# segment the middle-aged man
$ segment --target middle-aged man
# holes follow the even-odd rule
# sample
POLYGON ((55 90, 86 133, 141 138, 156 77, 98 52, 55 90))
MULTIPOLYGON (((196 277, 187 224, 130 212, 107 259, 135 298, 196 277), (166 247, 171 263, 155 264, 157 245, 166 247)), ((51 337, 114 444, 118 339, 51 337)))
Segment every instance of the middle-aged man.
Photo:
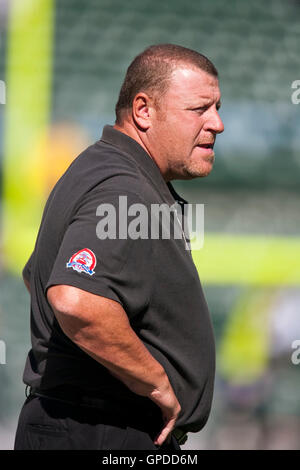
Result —
POLYGON ((149 47, 133 60, 128 69, 116 107, 116 124, 104 128, 102 138, 83 152, 71 165, 55 186, 46 204, 34 251, 23 271, 24 280, 31 294, 31 325, 32 347, 28 355, 23 378, 29 392, 21 412, 15 442, 15 449, 179 449, 187 432, 200 430, 206 422, 211 408, 215 368, 215 350, 211 321, 196 269, 184 238, 118 236, 122 224, 129 224, 137 204, 150 210, 154 204, 171 206, 177 201, 183 207, 185 202, 175 191, 169 181, 207 176, 213 168, 215 136, 223 131, 223 124, 219 116, 220 96, 217 70, 205 56, 181 46, 165 44, 149 47), (112 206, 120 216, 116 222, 116 237, 103 236, 103 221, 112 206), (120 197, 126 197, 127 223, 120 197))

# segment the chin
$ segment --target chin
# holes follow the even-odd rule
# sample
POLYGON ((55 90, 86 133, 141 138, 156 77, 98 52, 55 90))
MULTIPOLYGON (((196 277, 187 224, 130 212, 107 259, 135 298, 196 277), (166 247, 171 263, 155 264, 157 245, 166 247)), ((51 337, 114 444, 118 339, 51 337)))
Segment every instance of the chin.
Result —
POLYGON ((213 164, 204 164, 206 165, 202 165, 201 168, 192 168, 188 169, 189 178, 206 177, 210 174, 213 168, 213 164))
POLYGON ((207 170, 202 172, 200 176, 203 177, 204 177, 208 176, 211 172, 213 168, 212 166, 211 168, 207 169, 207 170))
POLYGON ((190 165, 186 167, 186 171, 190 176, 190 178, 204 177, 208 176, 211 172, 213 168, 214 160, 214 156, 210 156, 210 157, 203 158, 199 161, 192 161, 190 165))
POLYGON ((172 172, 172 176, 168 179, 170 180, 175 179, 188 180, 201 177, 205 177, 209 175, 211 172, 213 168, 213 162, 209 162, 205 161, 207 162, 202 162, 202 164, 186 166, 183 167, 179 170, 172 172))

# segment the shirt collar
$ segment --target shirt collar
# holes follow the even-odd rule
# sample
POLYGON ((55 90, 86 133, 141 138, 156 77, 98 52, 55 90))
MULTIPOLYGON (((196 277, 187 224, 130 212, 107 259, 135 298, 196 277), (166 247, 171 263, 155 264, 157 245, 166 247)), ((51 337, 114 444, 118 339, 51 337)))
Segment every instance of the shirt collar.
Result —
POLYGON ((142 169, 144 173, 167 199, 170 204, 174 204, 174 200, 182 204, 187 204, 187 201, 177 194, 173 186, 170 182, 166 183, 156 163, 137 141, 125 134, 117 130, 112 125, 105 125, 103 131, 101 141, 116 147, 129 156, 127 157, 134 159, 138 166, 142 169))

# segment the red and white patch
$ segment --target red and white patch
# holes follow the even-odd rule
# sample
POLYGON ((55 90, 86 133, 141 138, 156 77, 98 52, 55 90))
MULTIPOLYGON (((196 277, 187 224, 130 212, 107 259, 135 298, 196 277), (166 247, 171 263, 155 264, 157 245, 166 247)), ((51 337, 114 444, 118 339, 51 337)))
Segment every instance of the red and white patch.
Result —
POLYGON ((67 268, 71 268, 80 273, 83 272, 87 274, 92 275, 95 273, 94 269, 96 265, 96 257, 94 253, 90 249, 86 248, 84 248, 72 255, 67 264, 66 265, 67 268))

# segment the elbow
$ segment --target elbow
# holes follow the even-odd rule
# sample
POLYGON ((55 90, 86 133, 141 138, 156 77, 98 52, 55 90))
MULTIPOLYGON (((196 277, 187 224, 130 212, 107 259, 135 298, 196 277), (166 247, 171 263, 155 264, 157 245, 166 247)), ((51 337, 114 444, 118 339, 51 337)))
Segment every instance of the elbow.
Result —
POLYGON ((76 342, 77 337, 84 326, 85 321, 81 314, 79 305, 80 303, 76 291, 72 286, 56 285, 49 288, 47 292, 47 299, 53 311, 54 315, 62 330, 72 341, 76 342))

